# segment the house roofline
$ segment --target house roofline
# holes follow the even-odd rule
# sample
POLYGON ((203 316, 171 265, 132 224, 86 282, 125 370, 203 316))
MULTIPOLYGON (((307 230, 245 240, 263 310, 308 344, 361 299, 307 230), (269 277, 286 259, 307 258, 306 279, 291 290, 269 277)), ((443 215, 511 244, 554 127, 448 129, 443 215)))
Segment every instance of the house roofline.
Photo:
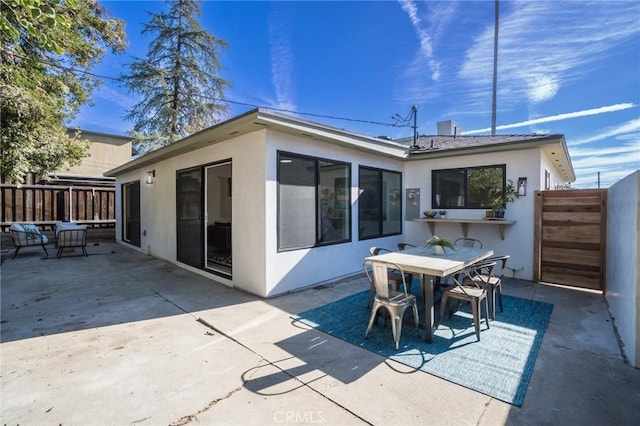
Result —
POLYGON ((71 135, 76 136, 79 132, 79 136, 82 138, 103 143, 120 146, 132 142, 133 138, 129 136, 96 131, 79 128, 67 127, 67 133, 71 135), (89 139, 89 135, 97 136, 99 140, 95 139, 89 139))
POLYGON ((576 177, 566 143, 564 135, 560 134, 549 134, 531 138, 530 135, 522 135, 530 138, 515 139, 519 135, 513 135, 514 139, 508 141, 486 145, 458 147, 454 148, 439 148, 432 150, 425 150, 413 151, 409 161, 422 160, 426 158, 440 158, 498 152, 505 151, 505 147, 513 151, 530 149, 535 148, 541 148, 549 157, 553 161, 561 164, 553 164, 567 182, 574 182, 576 177), (559 149, 561 154, 555 153, 559 149))
POLYGON ((268 129, 290 133, 313 139, 363 150, 376 153, 389 155, 403 160, 409 156, 409 147, 399 143, 356 133, 310 121, 276 113, 260 108, 256 108, 193 134, 169 145, 160 148, 104 173, 105 176, 114 177, 130 171, 149 166, 163 160, 238 136, 263 129, 268 129))
POLYGON ((537 147, 542 148, 554 160, 559 164, 553 164, 569 183, 576 180, 564 136, 559 134, 533 136, 524 134, 522 139, 516 139, 488 145, 431 150, 413 150, 406 144, 356 133, 315 122, 286 115, 261 108, 256 108, 188 136, 176 142, 153 151, 104 173, 104 176, 113 177, 135 170, 149 166, 172 157, 262 129, 285 132, 311 139, 392 157, 401 160, 414 160, 504 151, 506 146, 512 150, 530 149, 537 147), (555 153, 558 149, 562 150, 562 155, 555 153), (550 147, 556 147, 553 151, 550 147))

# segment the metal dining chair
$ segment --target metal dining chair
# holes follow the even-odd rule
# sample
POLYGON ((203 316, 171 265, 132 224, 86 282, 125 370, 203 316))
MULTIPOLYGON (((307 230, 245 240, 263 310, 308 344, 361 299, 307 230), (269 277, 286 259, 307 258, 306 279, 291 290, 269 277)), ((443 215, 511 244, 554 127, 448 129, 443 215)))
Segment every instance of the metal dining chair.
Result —
POLYGON ((368 338, 370 332, 377 317, 378 310, 382 308, 386 309, 390 316, 391 321, 393 338, 395 343, 395 349, 399 350, 399 344, 402 328, 402 322, 404 314, 408 308, 412 308, 415 325, 420 337, 419 318, 417 304, 415 295, 408 293, 404 272, 400 266, 390 263, 375 261, 370 261, 371 272, 365 264, 365 272, 375 287, 376 294, 368 325, 365 334, 365 339, 368 338), (391 269, 399 272, 402 279, 402 291, 389 290, 388 278, 391 269))
POLYGON ((459 238, 454 241, 454 246, 468 247, 473 248, 482 248, 483 246, 481 241, 477 239, 469 238, 464 237, 466 238, 459 238))
POLYGON ((473 280, 486 287, 488 294, 488 300, 490 316, 492 320, 495 320, 495 313, 496 295, 499 306, 501 312, 503 312, 502 289, 502 279, 504 275, 507 262, 511 255, 491 256, 484 261, 487 266, 481 267, 473 280), (495 269, 499 266, 499 270, 495 269))
MULTIPOLYGON (((460 247, 477 248, 481 249, 483 246, 481 241, 477 239, 471 238, 462 237, 455 240, 453 245, 456 247, 460 247)), ((450 284, 450 280, 448 276, 441 278, 438 284, 438 288, 443 287, 448 287, 450 284)))
MULTIPOLYGON (((388 276, 388 282, 391 286, 394 291, 398 291, 399 287, 403 280, 408 283, 408 291, 411 292, 411 285, 413 278, 413 273, 405 273, 404 279, 401 273, 396 270, 390 270, 388 276)), ((377 247, 372 247, 369 249, 371 256, 376 256, 384 252, 391 252, 391 250, 385 248, 377 247)), ((375 292, 375 288, 374 283, 370 280, 370 291, 369 296, 367 300, 367 308, 371 307, 371 302, 373 299, 375 292)))
MULTIPOLYGON (((454 241, 454 246, 457 247, 482 248, 482 242, 476 239, 463 237, 465 238, 459 238, 454 241)), ((435 288, 436 291, 443 287, 445 288, 451 285, 449 275, 444 277, 436 277, 435 288)))
MULTIPOLYGON (((437 329, 441 322, 449 299, 455 299, 456 302, 462 302, 467 301, 471 303, 473 320, 477 339, 480 342, 480 327, 481 307, 484 306, 486 327, 489 329, 489 317, 488 294, 486 285, 479 276, 482 269, 495 266, 496 262, 483 262, 471 266, 454 275, 453 278, 453 285, 444 291, 441 301, 440 308, 440 314, 435 327, 437 329)), ((460 303, 457 303, 455 308, 450 308, 449 313, 449 318, 451 318, 455 309, 458 309, 460 303)))
POLYGON ((413 248, 417 247, 415 245, 408 243, 400 242, 402 243, 398 243, 397 246, 398 250, 402 251, 409 247, 413 248))

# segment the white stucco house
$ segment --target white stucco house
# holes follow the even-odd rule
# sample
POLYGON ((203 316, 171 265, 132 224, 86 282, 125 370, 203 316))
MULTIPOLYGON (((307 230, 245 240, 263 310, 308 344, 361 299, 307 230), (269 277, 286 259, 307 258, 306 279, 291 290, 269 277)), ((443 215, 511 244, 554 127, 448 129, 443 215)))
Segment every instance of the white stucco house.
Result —
MULTIPOLYGON (((516 278, 532 279, 534 190, 553 189, 576 179, 563 135, 460 136, 459 126, 452 122, 439 123, 439 134, 397 141, 371 137, 257 108, 110 170, 104 175, 116 178, 116 240, 226 284, 266 298, 362 272, 362 261, 371 246, 394 248, 399 241, 422 245, 431 235, 429 224, 415 220, 426 210, 446 210, 448 219, 483 219, 487 207, 485 184, 502 186, 510 180, 520 184, 523 195, 508 207, 502 236, 497 226, 472 223, 465 225, 468 236, 479 239, 497 254, 512 254, 509 264, 516 278)), ((455 240, 464 234, 459 222, 437 223, 435 233, 455 240)))

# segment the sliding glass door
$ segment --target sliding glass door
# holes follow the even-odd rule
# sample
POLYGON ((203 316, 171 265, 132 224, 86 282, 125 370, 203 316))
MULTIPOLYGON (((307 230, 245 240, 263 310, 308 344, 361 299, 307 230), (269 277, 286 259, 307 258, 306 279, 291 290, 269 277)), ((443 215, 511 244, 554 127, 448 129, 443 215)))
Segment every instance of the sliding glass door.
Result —
POLYGON ((205 252, 206 258, 205 265, 207 269, 222 276, 231 277, 232 269, 232 169, 231 162, 225 162, 205 167, 205 177, 206 235, 205 252))
POLYGON ((122 222, 123 226, 122 231, 122 240, 139 248, 141 244, 140 207, 140 182, 138 181, 127 183, 122 185, 122 222))
POLYGON ((177 204, 177 260, 183 263, 199 268, 203 268, 204 264, 204 225, 203 190, 202 167, 197 167, 192 169, 182 170, 177 172, 176 198, 177 204))
POLYGON ((232 274, 232 209, 232 168, 230 160, 220 163, 177 171, 176 199, 177 203, 177 261, 230 278, 232 274))

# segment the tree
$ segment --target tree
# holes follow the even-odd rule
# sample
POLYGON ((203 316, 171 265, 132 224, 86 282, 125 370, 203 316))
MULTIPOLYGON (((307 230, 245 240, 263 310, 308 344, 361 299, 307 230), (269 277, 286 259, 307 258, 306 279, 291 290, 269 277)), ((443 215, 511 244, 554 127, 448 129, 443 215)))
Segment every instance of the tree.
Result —
POLYGON ((228 108, 223 102, 225 89, 230 83, 218 76, 222 67, 219 59, 220 51, 228 46, 226 42, 213 36, 201 27, 195 18, 200 15, 200 8, 196 0, 168 0, 169 12, 152 13, 150 22, 145 26, 141 34, 150 34, 154 36, 145 59, 138 58, 128 66, 128 73, 121 76, 121 80, 131 93, 139 96, 143 99, 130 110, 124 118, 135 123, 132 134, 136 139, 135 145, 139 153, 145 153, 210 126, 224 118, 228 108))
POLYGON ((0 171, 3 181, 21 183, 28 172, 44 175, 59 170, 66 164, 73 165, 79 163, 88 153, 89 143, 79 138, 69 136, 65 125, 74 117, 80 106, 88 102, 91 90, 100 82, 86 70, 101 60, 107 48, 113 51, 123 51, 125 46, 124 23, 119 20, 111 18, 105 9, 95 0, 0 0, 1 11, 0 26, 0 89, 1 150, 0 171))

